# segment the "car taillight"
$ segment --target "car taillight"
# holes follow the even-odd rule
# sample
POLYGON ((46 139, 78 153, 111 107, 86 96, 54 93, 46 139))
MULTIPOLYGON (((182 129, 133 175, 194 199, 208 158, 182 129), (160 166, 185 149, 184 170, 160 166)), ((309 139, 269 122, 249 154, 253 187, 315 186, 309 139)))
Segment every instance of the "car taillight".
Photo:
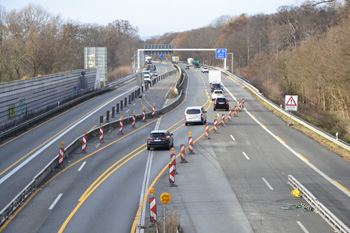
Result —
POLYGON ((166 137, 164 138, 161 139, 168 140, 169 140, 169 138, 166 137))
POLYGON ((186 119, 186 114, 185 116, 185 121, 186 119))
POLYGON ((149 141, 153 139, 154 138, 150 138, 150 137, 146 140, 149 141))
POLYGON ((203 118, 203 114, 201 114, 201 118, 203 118))

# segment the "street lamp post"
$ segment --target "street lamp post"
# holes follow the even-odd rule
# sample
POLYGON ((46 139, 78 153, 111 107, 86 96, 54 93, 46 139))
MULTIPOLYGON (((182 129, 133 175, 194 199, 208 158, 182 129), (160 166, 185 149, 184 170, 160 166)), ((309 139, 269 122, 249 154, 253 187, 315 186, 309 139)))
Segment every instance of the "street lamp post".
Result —
POLYGON ((233 53, 227 53, 231 55, 231 73, 233 73, 233 53))

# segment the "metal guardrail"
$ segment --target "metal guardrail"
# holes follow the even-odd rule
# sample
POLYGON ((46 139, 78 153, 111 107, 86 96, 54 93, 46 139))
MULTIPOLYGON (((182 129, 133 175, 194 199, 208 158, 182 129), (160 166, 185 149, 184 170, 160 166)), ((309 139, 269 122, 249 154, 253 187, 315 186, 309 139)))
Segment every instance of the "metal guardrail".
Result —
POLYGON ((336 232, 349 233, 350 233, 350 229, 341 221, 327 208, 320 202, 317 199, 312 193, 308 190, 297 180, 291 175, 288 175, 288 184, 292 186, 294 190, 295 188, 296 190, 297 188, 301 195, 308 203, 310 205, 314 208, 314 211, 320 215, 336 232))
MULTIPOLYGON (((2 226, 10 217, 25 201, 30 195, 34 193, 42 181, 49 176, 51 172, 55 170, 59 164, 59 155, 57 154, 55 158, 41 170, 25 188, 21 191, 1 210, 0 215, 0 226, 2 226)), ((179 96, 173 103, 166 106, 159 110, 155 110, 155 115, 153 118, 156 118, 165 113, 169 111, 177 106, 183 101, 184 97, 183 91, 181 89, 179 96)), ((82 139, 84 135, 81 135, 65 148, 64 153, 64 158, 67 158, 74 150, 82 145, 82 139)), ((99 136, 100 128, 99 127, 87 132, 86 136, 87 142, 91 139, 99 136)), ((104 130, 106 131, 114 128, 118 128, 120 120, 111 121, 103 126, 104 130)), ((177 70, 173 70, 166 73, 157 77, 156 81, 159 81, 167 77, 180 69, 178 67, 177 70)), ((130 75, 122 79, 123 81, 118 80, 112 84, 112 86, 127 81, 136 76, 130 75)), ((128 124, 132 122, 132 116, 123 119, 123 123, 124 125, 128 124)), ((152 118, 152 111, 146 114, 146 118, 152 118)), ((142 120, 142 114, 135 116, 137 120, 142 120)), ((107 86, 105 90, 111 88, 107 86)))
POLYGON ((210 68, 220 70, 221 72, 234 79, 251 91, 253 93, 262 100, 268 104, 276 110, 300 124, 321 136, 346 150, 350 151, 350 144, 340 139, 338 139, 334 136, 315 126, 290 113, 282 109, 277 105, 265 97, 263 95, 258 89, 240 77, 227 71, 217 67, 207 66, 210 67, 210 68))

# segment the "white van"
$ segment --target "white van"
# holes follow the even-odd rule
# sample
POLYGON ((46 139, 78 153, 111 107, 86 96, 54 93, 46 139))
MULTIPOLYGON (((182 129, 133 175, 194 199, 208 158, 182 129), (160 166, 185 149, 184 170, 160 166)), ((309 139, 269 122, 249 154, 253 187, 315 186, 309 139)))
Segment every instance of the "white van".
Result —
POLYGON ((147 83, 151 83, 152 79, 152 77, 149 70, 146 70, 142 71, 142 73, 144 78, 144 82, 147 83))
POLYGON ((189 123, 198 123, 202 124, 202 125, 206 123, 207 119, 206 113, 208 113, 200 106, 192 106, 194 107, 190 107, 186 108, 185 113, 185 123, 186 127, 189 123))

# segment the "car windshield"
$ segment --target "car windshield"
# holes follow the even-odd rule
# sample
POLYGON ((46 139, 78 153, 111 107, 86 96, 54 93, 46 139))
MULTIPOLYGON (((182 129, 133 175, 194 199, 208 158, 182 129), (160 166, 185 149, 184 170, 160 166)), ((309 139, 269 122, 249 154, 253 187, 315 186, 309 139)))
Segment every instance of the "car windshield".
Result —
POLYGON ((165 137, 165 134, 163 133, 151 133, 151 137, 165 137))
POLYGON ((200 110, 198 109, 189 109, 185 112, 188 114, 199 114, 200 112, 200 110))
POLYGON ((217 90, 213 93, 218 94, 222 94, 222 91, 221 90, 217 90))

